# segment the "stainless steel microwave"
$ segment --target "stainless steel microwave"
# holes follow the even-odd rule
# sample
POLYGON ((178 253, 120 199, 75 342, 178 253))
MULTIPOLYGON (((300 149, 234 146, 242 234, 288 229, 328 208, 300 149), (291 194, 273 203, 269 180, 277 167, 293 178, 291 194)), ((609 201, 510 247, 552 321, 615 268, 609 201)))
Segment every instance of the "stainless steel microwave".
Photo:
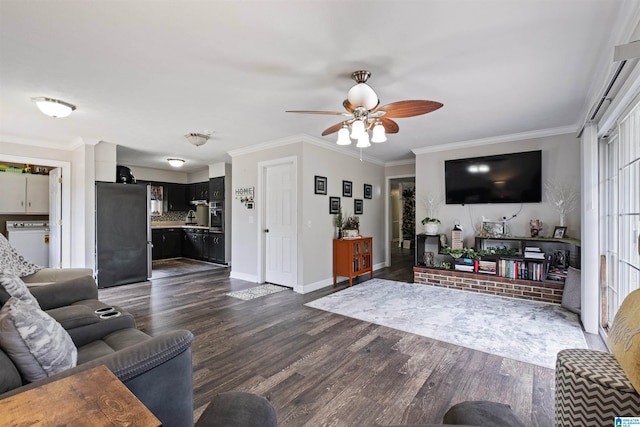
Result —
POLYGON ((210 219, 209 226, 211 231, 224 231, 224 202, 215 202, 213 201, 209 203, 209 209, 210 219))

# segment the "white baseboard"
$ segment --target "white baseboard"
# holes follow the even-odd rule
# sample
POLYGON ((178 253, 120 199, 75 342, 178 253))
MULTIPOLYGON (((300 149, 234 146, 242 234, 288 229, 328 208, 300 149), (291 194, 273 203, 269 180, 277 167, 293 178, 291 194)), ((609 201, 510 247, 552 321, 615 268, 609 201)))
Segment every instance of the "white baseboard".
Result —
POLYGON ((258 278, 256 277, 258 276, 241 273, 235 271, 231 271, 229 277, 233 279, 237 279, 246 281, 254 283, 258 283, 258 278))
MULTIPOLYGON (((319 281, 307 284, 300 287, 300 290, 296 289, 295 291, 299 293, 304 294, 312 292, 326 287, 333 286, 333 277, 323 279, 319 281)), ((374 271, 385 268, 385 263, 374 264, 373 269, 374 271)))

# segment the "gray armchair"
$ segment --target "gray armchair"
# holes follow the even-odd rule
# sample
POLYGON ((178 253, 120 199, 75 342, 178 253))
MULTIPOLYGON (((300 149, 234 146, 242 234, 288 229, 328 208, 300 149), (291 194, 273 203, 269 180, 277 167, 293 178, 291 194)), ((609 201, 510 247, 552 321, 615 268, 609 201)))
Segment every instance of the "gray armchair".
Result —
MULTIPOLYGON (((68 281, 41 286, 29 287, 30 292, 36 297, 40 306, 66 329, 77 348, 78 353, 77 366, 46 378, 29 383, 25 381, 9 356, 0 349, 0 399, 10 396, 100 365, 107 366, 165 426, 193 426, 193 395, 191 345, 194 336, 187 330, 178 330, 152 337, 135 328, 134 318, 123 310, 118 317, 103 319, 94 310, 107 305, 97 300, 98 294, 93 278, 85 276, 68 281)), ((0 304, 4 304, 8 298, 0 292, 0 304)))

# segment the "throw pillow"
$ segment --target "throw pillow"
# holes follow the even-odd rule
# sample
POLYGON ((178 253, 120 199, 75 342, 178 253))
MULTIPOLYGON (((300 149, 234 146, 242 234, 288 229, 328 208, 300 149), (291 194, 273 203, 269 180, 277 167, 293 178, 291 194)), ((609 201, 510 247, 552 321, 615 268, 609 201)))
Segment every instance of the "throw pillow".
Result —
POLYGON ((640 288, 630 293, 624 300, 615 317, 608 335, 607 343, 610 349, 636 391, 640 393, 640 288))
POLYGON ((4 270, 22 277, 32 274, 44 268, 28 261, 13 248, 5 237, 0 232, 0 264, 4 270))
POLYGON ((41 308, 34 296, 30 293, 25 283, 17 275, 4 271, 0 273, 0 284, 10 297, 14 297, 39 309, 41 308))
POLYGON ((561 306, 570 311, 577 314, 580 314, 581 308, 581 270, 569 266, 564 285, 561 306))
POLYGON ((25 380, 32 382, 55 374, 76 366, 77 360, 77 350, 71 338, 61 325, 45 312, 12 296, 0 311, 0 346, 11 359, 18 369, 25 380))

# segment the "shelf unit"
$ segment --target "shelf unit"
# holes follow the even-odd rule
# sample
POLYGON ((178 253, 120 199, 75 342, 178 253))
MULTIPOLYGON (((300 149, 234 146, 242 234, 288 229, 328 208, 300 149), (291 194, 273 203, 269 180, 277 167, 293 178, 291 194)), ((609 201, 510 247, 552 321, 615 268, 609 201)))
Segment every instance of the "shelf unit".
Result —
POLYGON ((422 233, 416 235, 415 242, 415 266, 426 266, 424 255, 427 252, 432 252, 434 255, 434 262, 443 262, 445 256, 441 254, 443 237, 446 244, 446 235, 437 234, 435 235, 430 235, 422 233))
POLYGON ((573 239, 536 238, 516 237, 488 238, 480 237, 475 237, 476 250, 484 250, 510 248, 515 250, 517 254, 513 256, 503 256, 497 255, 490 257, 484 257, 483 261, 496 262, 496 275, 500 277, 555 283, 564 283, 564 277, 569 266, 580 268, 580 241, 573 239), (528 258, 524 256, 526 246, 538 248, 545 258, 528 258))
POLYGON ((362 237, 355 239, 333 239, 333 262, 334 272, 333 283, 336 287, 338 275, 349 279, 349 286, 352 286, 352 278, 369 272, 371 278, 373 278, 372 259, 372 237, 362 237))

